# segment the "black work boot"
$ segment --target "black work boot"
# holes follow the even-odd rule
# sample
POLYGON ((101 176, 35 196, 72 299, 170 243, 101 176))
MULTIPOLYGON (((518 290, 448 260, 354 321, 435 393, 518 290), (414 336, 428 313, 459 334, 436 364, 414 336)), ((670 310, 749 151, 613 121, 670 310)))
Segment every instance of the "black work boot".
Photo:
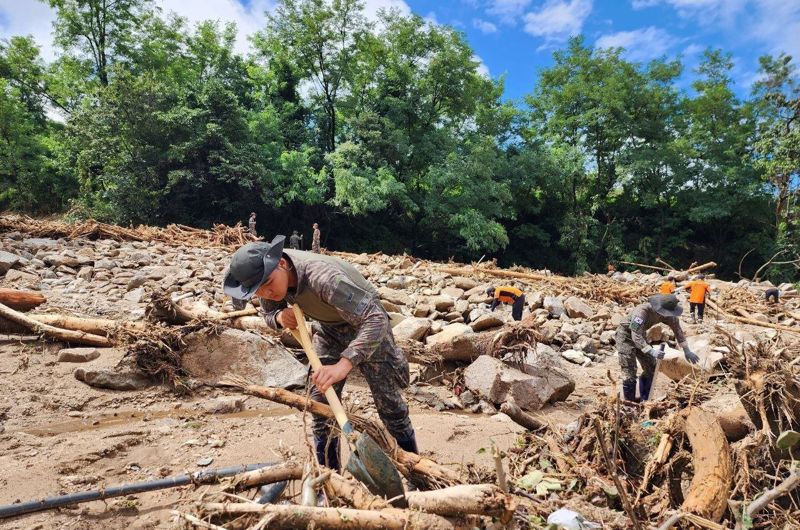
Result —
POLYGON ((319 464, 324 465, 340 473, 341 469, 339 451, 339 436, 323 437, 314 436, 316 457, 319 464))
POLYGON ((647 376, 643 375, 639 377, 638 381, 639 385, 639 392, 641 401, 645 401, 649 399, 652 383, 653 381, 652 376, 647 376))
POLYGON ((622 381, 622 390, 624 399, 631 402, 636 401, 636 381, 622 381))
POLYGON ((397 436, 395 437, 399 447, 408 452, 419 454, 414 430, 412 429, 409 435, 401 436, 397 436))

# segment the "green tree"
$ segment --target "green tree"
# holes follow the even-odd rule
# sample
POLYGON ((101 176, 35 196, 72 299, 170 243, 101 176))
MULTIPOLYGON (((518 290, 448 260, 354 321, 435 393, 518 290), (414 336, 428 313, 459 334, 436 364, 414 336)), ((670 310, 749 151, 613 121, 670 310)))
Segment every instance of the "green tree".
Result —
POLYGON ((134 46, 136 31, 146 15, 150 6, 151 0, 43 0, 56 10, 55 35, 56 43, 66 50, 77 49, 89 56, 94 67, 94 72, 102 86, 108 86, 110 67, 115 61, 129 56, 134 46))

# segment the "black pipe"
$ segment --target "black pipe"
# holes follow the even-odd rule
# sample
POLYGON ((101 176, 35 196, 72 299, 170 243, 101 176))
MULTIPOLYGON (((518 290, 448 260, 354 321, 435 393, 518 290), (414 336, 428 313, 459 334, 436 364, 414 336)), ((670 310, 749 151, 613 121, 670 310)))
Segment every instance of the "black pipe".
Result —
POLYGON ((288 481, 280 481, 274 483, 262 486, 259 491, 259 498, 255 501, 260 504, 273 504, 280 496, 286 488, 288 484, 288 481))
POLYGON ((233 476, 241 473, 274 465, 274 463, 260 463, 235 466, 210 470, 203 470, 192 473, 186 473, 166 478, 149 481, 130 483, 98 490, 89 491, 45 498, 45 499, 0 506, 0 519, 11 517, 18 515, 103 499, 192 484, 199 484, 212 483, 221 478, 233 476))

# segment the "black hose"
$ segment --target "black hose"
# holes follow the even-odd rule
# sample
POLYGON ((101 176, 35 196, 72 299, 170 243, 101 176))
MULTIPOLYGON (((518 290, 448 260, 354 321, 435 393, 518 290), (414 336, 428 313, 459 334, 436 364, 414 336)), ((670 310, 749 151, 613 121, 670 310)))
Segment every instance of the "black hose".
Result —
POLYGON ((220 478, 229 477, 241 473, 274 465, 274 463, 259 463, 208 470, 203 470, 192 473, 186 473, 166 478, 149 481, 130 483, 98 490, 89 491, 45 498, 45 499, 0 506, 0 519, 11 517, 18 515, 51 509, 76 504, 132 494, 193 484, 203 484, 216 482, 220 478))

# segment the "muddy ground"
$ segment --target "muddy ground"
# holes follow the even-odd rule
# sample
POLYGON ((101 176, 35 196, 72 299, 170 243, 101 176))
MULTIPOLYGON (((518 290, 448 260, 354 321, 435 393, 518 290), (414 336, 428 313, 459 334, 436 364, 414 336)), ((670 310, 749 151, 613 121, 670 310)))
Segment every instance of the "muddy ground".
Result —
MULTIPOLYGON (((73 365, 55 362, 56 344, 29 343, 0 345, 0 389, 5 415, 0 443, 0 505, 136 481, 148 480, 200 469, 197 462, 206 457, 214 458, 209 468, 278 460, 284 451, 301 452, 307 450, 302 414, 281 405, 221 389, 207 389, 182 397, 161 386, 141 391, 114 391, 91 388, 72 377, 73 365), (234 399, 243 399, 242 411, 229 413, 213 412, 234 399)), ((504 449, 514 443, 521 428, 502 414, 494 415, 437 411, 410 398, 411 414, 422 452, 440 462, 461 465, 473 464, 487 473, 494 467, 488 452, 479 451, 494 443, 504 449)), ((191 486, 87 503, 76 507, 22 516, 0 522, 3 529, 66 528, 76 529, 175 528, 169 512, 179 504, 197 497, 199 491, 191 486)), ((614 358, 587 367, 569 366, 578 388, 565 402, 543 408, 541 415, 549 421, 567 424, 593 403, 599 393, 608 391, 606 371, 616 377, 619 369, 614 358)), ((349 379, 345 389, 345 404, 369 409, 369 394, 365 381, 357 375, 349 379)), ((115 359, 102 357, 83 366, 115 365, 115 359)))

